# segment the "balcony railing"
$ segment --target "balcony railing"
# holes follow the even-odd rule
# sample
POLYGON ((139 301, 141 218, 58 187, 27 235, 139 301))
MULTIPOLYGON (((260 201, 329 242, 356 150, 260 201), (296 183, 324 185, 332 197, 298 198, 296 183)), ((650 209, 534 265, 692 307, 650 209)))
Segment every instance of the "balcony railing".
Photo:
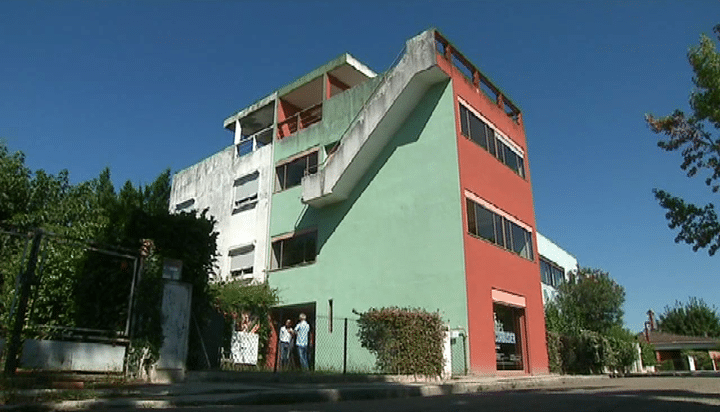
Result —
POLYGON ((303 110, 278 123, 278 139, 281 139, 308 127, 313 124, 320 122, 322 119, 322 102, 316 105, 303 110))

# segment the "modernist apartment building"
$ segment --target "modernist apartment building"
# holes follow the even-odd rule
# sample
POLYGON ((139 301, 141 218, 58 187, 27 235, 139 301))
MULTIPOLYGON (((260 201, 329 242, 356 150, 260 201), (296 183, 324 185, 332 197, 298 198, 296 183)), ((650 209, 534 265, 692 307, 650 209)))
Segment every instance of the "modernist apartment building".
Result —
POLYGON ((285 318, 304 311, 314 328, 314 366, 332 367, 328 346, 340 341, 331 335, 343 332, 332 326, 332 318, 349 317, 373 307, 398 306, 438 310, 451 329, 467 336, 469 369, 479 374, 548 373, 540 268, 527 145, 521 112, 512 101, 436 30, 428 30, 408 40, 401 57, 387 73, 377 74, 346 53, 227 118, 223 126, 234 133, 234 145, 174 176, 170 208, 176 210, 208 208, 218 221, 220 258, 217 279, 268 283, 280 291, 285 318))

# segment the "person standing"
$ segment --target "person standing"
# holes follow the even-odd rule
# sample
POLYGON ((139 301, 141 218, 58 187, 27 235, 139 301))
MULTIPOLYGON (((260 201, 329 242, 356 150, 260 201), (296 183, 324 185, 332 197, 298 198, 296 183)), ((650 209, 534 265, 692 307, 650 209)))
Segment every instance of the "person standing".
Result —
POLYGON ((295 328, 296 341, 295 343, 298 350, 298 355, 303 372, 309 369, 307 354, 308 345, 309 341, 310 325, 306 321, 306 316, 304 313, 300 313, 299 317, 299 321, 295 328))
POLYGON ((291 320, 287 319, 285 323, 280 330, 280 337, 279 335, 280 343, 281 365, 283 369, 287 367, 289 362, 290 349, 292 344, 292 339, 294 332, 291 320))

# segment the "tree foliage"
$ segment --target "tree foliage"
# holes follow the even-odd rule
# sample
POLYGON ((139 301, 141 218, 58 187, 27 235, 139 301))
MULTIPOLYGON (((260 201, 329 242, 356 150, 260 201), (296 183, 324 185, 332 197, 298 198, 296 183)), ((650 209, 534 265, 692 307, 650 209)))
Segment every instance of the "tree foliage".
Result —
POLYGON ((627 370, 637 357, 635 346, 636 340, 632 333, 623 327, 623 312, 622 308, 625 298, 624 288, 615 282, 608 273, 598 269, 580 268, 569 281, 560 285, 555 299, 546 304, 545 311, 549 360, 551 373, 602 373, 605 368, 622 372, 627 370))
MULTIPOLYGON (((104 169, 96 179, 71 185, 66 169, 54 175, 38 170, 33 172, 24 164, 25 158, 21 152, 11 153, 0 141, 0 225, 20 234, 38 228, 54 234, 43 244, 40 279, 34 290, 31 314, 33 323, 120 331, 124 329, 128 313, 128 303, 134 268, 127 258, 101 253, 95 249, 110 249, 122 255, 136 255, 149 238, 153 246, 145 260, 145 269, 135 294, 135 337, 143 339, 156 352, 162 340, 159 306, 162 299, 162 272, 164 257, 183 260, 182 280, 193 285, 192 313, 195 318, 202 318, 210 307, 208 278, 215 264, 217 234, 214 230, 215 221, 204 213, 169 214, 168 207, 171 184, 170 170, 164 170, 151 184, 135 186, 129 181, 117 193, 112 182, 109 168, 104 169)), ((0 239, 0 275, 3 281, 2 309, 6 315, 13 295, 15 280, 21 266, 24 238, 6 236, 0 239)), ((190 347, 198 346, 198 336, 191 336, 190 347)))
POLYGON ((608 273, 598 269, 586 268, 580 268, 570 280, 560 285, 556 299, 547 305, 548 321, 548 330, 571 331, 588 330, 604 334, 610 333, 615 328, 622 327, 624 314, 622 308, 625 298, 624 288, 615 282, 608 273))
POLYGON ((720 317, 717 312, 716 308, 708 306, 703 299, 699 299, 695 297, 691 297, 686 303, 676 301, 674 307, 666 306, 664 311, 659 318, 659 329, 664 332, 688 336, 696 336, 720 338, 720 317))
MULTIPOLYGON (((653 132, 666 135, 666 139, 658 141, 658 146, 667 151, 680 151, 683 157, 681 167, 690 178, 700 174, 705 174, 705 182, 714 194, 720 190, 720 136, 712 134, 720 128, 720 56, 712 39, 702 34, 699 45, 689 48, 688 59, 694 72, 693 81, 695 88, 691 93, 689 101, 691 113, 687 114, 680 110, 675 110, 670 116, 656 117, 651 114, 646 115, 646 121, 653 132)), ((665 210, 670 229, 680 229, 674 241, 692 245, 694 251, 707 247, 711 257, 720 247, 720 223, 713 203, 700 206, 688 202, 661 189, 653 189, 654 195, 665 210)), ((720 40, 720 24, 713 29, 720 40)))

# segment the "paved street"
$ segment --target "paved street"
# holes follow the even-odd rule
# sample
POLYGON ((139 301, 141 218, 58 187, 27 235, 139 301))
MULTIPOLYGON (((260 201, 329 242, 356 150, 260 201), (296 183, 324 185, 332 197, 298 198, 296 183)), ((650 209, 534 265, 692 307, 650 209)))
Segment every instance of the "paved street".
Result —
MULTIPOLYGON (((512 411, 547 412, 578 411, 598 412, 613 411, 627 412, 660 411, 720 411, 720 377, 650 377, 589 380, 545 386, 541 388, 521 389, 506 391, 491 391, 469 394, 423 397, 416 397, 317 403, 300 403, 280 405, 210 405, 163 409, 188 412, 240 410, 245 411, 308 412, 315 411, 344 411, 348 412, 377 411, 407 412, 414 411, 512 411)), ((113 411, 138 409, 112 408, 113 411)))

